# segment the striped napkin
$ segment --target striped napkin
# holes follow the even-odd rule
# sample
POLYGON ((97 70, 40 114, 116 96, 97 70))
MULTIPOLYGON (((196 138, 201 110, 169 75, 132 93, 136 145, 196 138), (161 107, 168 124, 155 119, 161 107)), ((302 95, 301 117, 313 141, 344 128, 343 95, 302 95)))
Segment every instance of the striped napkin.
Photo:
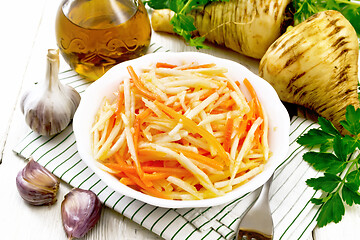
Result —
MULTIPOLYGON (((122 195, 109 188, 82 160, 77 150, 74 134, 70 125, 61 133, 52 137, 40 136, 31 131, 12 149, 19 155, 25 158, 32 157, 38 162, 61 179, 74 187, 92 190, 107 207, 111 208, 141 225, 165 239, 187 239, 191 240, 208 239, 234 239, 237 226, 242 216, 258 197, 259 190, 247 194, 231 202, 220 206, 203 208, 171 209, 156 207, 122 195)), ((316 177, 319 173, 302 160, 302 155, 308 150, 296 143, 297 137, 312 128, 319 127, 316 123, 296 116, 291 122, 290 145, 287 157, 276 170, 270 192, 270 205, 274 222, 274 239, 308 239, 316 223, 315 219, 319 208, 308 202, 310 198, 319 194, 306 186, 305 180, 312 177, 316 177)), ((81 95, 91 83, 83 79, 72 70, 61 71, 59 76, 62 82, 74 87, 81 95)), ((153 45, 154 52, 159 49, 153 45)))

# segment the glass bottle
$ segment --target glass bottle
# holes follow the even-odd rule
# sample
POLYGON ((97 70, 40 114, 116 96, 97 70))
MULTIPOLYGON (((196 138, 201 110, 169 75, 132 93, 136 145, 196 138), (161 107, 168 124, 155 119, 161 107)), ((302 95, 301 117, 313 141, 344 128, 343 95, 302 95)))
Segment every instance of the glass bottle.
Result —
POLYGON ((141 0, 65 0, 60 6, 56 18, 56 40, 61 53, 65 60, 76 72, 90 80, 94 81, 100 77, 113 66, 121 62, 139 57, 145 54, 150 43, 151 33, 150 21, 146 10, 141 0))

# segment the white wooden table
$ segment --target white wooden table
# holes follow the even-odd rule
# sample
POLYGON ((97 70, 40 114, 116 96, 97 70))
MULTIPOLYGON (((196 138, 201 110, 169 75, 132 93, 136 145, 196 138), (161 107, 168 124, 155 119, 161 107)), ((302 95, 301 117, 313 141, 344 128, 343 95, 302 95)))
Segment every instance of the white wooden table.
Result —
MULTIPOLYGON (((0 87, 0 157, 2 161, 0 165, 0 229, 1 239, 35 239, 39 240, 46 239, 67 239, 62 226, 60 212, 60 205, 64 196, 70 189, 69 185, 62 182, 60 188, 57 204, 50 206, 34 207, 26 204, 18 194, 15 183, 16 174, 27 164, 24 160, 13 153, 12 149, 24 136, 29 129, 26 125, 19 107, 19 100, 22 92, 35 82, 41 81, 45 74, 45 56, 48 48, 56 48, 54 29, 54 21, 60 1, 52 0, 20 0, 16 1, 2 1, 0 19, 1 26, 0 49, 0 68, 1 72, 0 87)), ((86 235, 85 239, 136 239, 140 240, 160 238, 146 229, 108 208, 104 208, 101 219, 94 229, 86 235)), ((360 207, 348 207, 343 221, 338 224, 331 224, 324 228, 314 230, 313 239, 318 240, 341 239, 360 239, 360 207)), ((175 47, 178 51, 186 50, 186 46, 180 41, 174 41, 175 47)), ((162 41, 167 41, 166 35, 162 41)))

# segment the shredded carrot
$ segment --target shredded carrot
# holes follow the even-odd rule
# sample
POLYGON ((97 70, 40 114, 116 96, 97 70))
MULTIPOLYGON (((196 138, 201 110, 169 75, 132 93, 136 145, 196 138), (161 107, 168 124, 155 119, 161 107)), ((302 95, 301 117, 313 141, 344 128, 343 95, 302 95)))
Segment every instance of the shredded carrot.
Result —
POLYGON ((142 162, 151 161, 149 160, 155 161, 159 161, 169 160, 173 159, 171 158, 164 153, 157 151, 153 149, 139 149, 138 151, 139 161, 142 162))
POLYGON ((260 102, 257 95, 255 90, 251 84, 248 79, 245 78, 244 80, 244 84, 250 93, 250 94, 252 98, 253 99, 254 99, 256 106, 255 106, 257 111, 258 117, 262 118, 263 119, 261 108, 260 102))
POLYGON ((161 62, 157 62, 156 64, 156 68, 174 68, 178 66, 176 65, 170 64, 161 62))
POLYGON ((257 99, 257 95, 255 90, 247 78, 245 78, 243 82, 244 82, 244 84, 248 90, 250 94, 253 99, 257 99))
POLYGON ((228 152, 229 152, 231 144, 231 137, 233 129, 233 120, 232 118, 228 118, 225 127, 225 137, 224 137, 225 139, 223 145, 225 151, 228 152))
POLYGON ((160 173, 154 172, 150 174, 145 173, 144 175, 144 179, 146 179, 152 181, 156 180, 163 179, 167 178, 170 174, 166 173, 160 173))
POLYGON ((122 172, 114 172, 116 173, 111 173, 112 175, 119 179, 126 178, 128 177, 122 172))
POLYGON ((215 66, 215 64, 211 63, 213 64, 204 64, 200 65, 188 66, 180 69, 183 70, 197 69, 204 68, 210 68, 215 66))
POLYGON ((121 177, 120 182, 125 185, 135 185, 135 182, 130 179, 131 178, 125 177, 121 177))
POLYGON ((116 120, 116 116, 114 115, 112 115, 109 120, 109 126, 107 130, 106 137, 107 137, 109 136, 111 131, 115 124, 116 120))
POLYGON ((142 166, 155 167, 164 167, 164 161, 160 160, 148 160, 143 162, 142 161, 142 166))
POLYGON ((210 96, 211 95, 217 91, 214 89, 212 89, 212 90, 205 93, 199 97, 199 100, 203 100, 210 96))
MULTIPOLYGON (((249 81, 245 77, 244 82, 244 84, 249 91, 253 100, 254 100, 254 108, 256 112, 255 114, 256 114, 255 118, 259 117, 262 119, 264 119, 262 108, 262 107, 258 98, 257 94, 255 90, 249 81)), ((257 141, 258 144, 261 144, 261 137, 264 131, 264 124, 263 122, 255 132, 255 135, 254 140, 257 141)))
POLYGON ((235 104, 235 101, 233 99, 229 99, 225 101, 221 103, 220 103, 219 107, 226 109, 228 109, 235 104))
POLYGON ((140 128, 143 122, 152 112, 148 107, 147 109, 142 112, 136 116, 135 122, 134 125, 134 131, 135 129, 134 138, 134 143, 136 152, 138 155, 138 143, 140 135, 140 128))
POLYGON ((240 123, 238 127, 236 128, 237 134, 241 136, 244 135, 244 134, 246 131, 248 124, 248 120, 246 116, 246 114, 243 119, 240 123))
POLYGON ((146 191, 147 192, 153 196, 166 199, 171 199, 168 195, 163 193, 152 187, 147 186, 142 182, 138 176, 128 173, 126 173, 126 174, 130 180, 131 180, 136 184, 146 191))

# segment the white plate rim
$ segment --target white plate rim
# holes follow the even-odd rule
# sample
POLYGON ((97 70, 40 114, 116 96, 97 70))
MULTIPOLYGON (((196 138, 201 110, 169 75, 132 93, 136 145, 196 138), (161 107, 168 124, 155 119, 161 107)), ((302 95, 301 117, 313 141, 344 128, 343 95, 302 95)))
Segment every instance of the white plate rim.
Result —
POLYGON ((121 63, 113 67, 103 76, 89 86, 82 95, 81 101, 73 119, 73 129, 77 144, 78 151, 82 159, 90 169, 94 171, 99 178, 112 189, 119 193, 155 206, 167 208, 177 208, 206 207, 219 205, 227 203, 255 190, 266 182, 285 158, 288 150, 289 142, 290 120, 287 110, 281 102, 276 92, 270 84, 255 74, 239 63, 207 54, 196 52, 160 52, 158 53, 150 53, 139 58, 121 63), (90 138, 83 137, 91 130, 90 121, 84 121, 83 115, 93 119, 102 99, 101 95, 104 93, 108 95, 116 90, 117 85, 126 77, 129 77, 126 67, 130 65, 134 68, 135 72, 140 72, 143 67, 148 67, 150 63, 159 62, 165 62, 173 64, 179 64, 193 61, 200 63, 215 63, 216 65, 228 68, 228 76, 241 83, 241 90, 247 95, 248 93, 242 82, 245 77, 239 76, 238 72, 243 72, 256 91, 261 102, 268 114, 269 118, 269 141, 271 145, 272 155, 265 167, 264 171, 259 174, 245 184, 222 196, 210 199, 185 201, 161 199, 148 195, 132 189, 120 183, 115 177, 99 168, 99 164, 91 157, 90 138), (273 146, 272 141, 276 141, 282 142, 273 146))

